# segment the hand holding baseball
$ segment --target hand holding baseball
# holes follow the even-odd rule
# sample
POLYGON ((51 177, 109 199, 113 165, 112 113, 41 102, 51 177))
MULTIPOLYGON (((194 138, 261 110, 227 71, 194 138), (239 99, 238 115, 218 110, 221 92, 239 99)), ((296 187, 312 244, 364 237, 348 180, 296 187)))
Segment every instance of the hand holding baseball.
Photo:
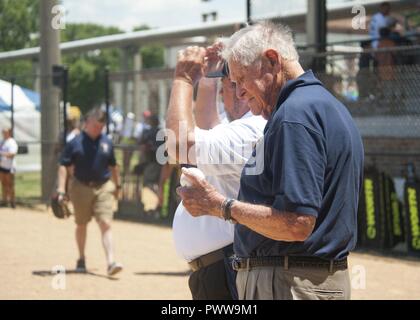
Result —
POLYGON ((183 204, 186 209, 192 216, 196 217, 204 215, 220 216, 220 206, 224 199, 224 197, 210 184, 206 181, 202 172, 195 168, 187 169, 183 167, 182 171, 183 177, 181 175, 181 185, 183 185, 176 190, 182 199, 183 204))
POLYGON ((180 181, 180 185, 183 187, 192 187, 192 183, 191 182, 186 174, 184 174, 184 170, 188 173, 195 176, 200 179, 205 179, 205 176, 203 172, 197 168, 186 168, 188 169, 184 169, 182 175, 181 173, 180 181))

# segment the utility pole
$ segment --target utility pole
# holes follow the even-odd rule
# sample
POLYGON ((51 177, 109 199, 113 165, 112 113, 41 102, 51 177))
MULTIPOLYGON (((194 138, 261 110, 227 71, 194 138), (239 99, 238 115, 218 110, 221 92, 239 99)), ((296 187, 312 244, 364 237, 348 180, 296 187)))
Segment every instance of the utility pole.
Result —
POLYGON ((60 93, 59 88, 54 87, 52 81, 52 66, 61 64, 61 56, 59 46, 60 41, 59 26, 53 27, 53 22, 56 17, 52 12, 53 8, 58 5, 58 0, 40 0, 40 35, 41 33, 40 43, 41 49, 39 58, 41 71, 41 121, 42 183, 42 200, 46 202, 50 197, 56 183, 57 163, 58 156, 57 153, 59 141, 59 101, 60 93))

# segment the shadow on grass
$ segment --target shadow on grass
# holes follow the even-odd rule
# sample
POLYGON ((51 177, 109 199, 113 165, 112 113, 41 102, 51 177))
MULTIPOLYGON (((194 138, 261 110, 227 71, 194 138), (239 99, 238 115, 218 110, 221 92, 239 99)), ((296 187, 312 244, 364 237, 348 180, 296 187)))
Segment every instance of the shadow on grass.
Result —
POLYGON ((134 273, 135 275, 142 276, 171 276, 180 277, 189 276, 192 272, 189 270, 182 272, 138 272, 134 273))
MULTIPOLYGON (((65 275, 74 275, 74 274, 86 276, 90 276, 102 278, 115 281, 120 279, 114 277, 100 274, 90 271, 82 272, 75 270, 66 270, 65 275)), ((33 271, 32 274, 36 276, 46 277, 51 276, 56 276, 60 274, 60 273, 55 272, 46 270, 41 270, 39 271, 33 271)))

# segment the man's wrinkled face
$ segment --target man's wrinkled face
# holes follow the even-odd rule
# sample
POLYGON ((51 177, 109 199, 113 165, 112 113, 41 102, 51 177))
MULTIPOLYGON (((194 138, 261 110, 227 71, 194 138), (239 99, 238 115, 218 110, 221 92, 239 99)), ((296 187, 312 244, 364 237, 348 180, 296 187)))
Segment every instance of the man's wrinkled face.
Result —
POLYGON ((244 99, 250 108, 252 113, 255 115, 263 115, 265 118, 271 109, 273 92, 275 81, 275 75, 266 67, 266 61, 262 60, 254 63, 246 67, 237 62, 233 61, 229 62, 230 74, 231 79, 236 85, 236 94, 239 99, 244 99))

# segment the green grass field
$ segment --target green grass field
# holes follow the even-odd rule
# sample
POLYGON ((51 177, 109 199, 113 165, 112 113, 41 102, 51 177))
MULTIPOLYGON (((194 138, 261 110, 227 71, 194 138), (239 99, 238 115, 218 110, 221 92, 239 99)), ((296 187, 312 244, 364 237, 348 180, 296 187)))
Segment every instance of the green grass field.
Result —
POLYGON ((29 172, 25 173, 16 173, 15 180, 15 192, 17 200, 36 200, 41 198, 41 172, 29 172))
MULTIPOLYGON (((34 201, 41 199, 41 172, 17 172, 15 176, 15 190, 16 198, 19 202, 34 201)), ((139 152, 133 152, 130 163, 130 173, 139 160, 139 152)), ((122 169, 123 157, 123 153, 121 149, 116 149, 115 152, 117 162, 122 169)))
MULTIPOLYGON (((132 152, 132 154, 129 165, 130 171, 130 173, 139 162, 140 156, 140 154, 137 149, 132 152)), ((115 148, 115 156, 118 164, 119 164, 121 170, 123 167, 123 151, 120 149, 115 148)))

